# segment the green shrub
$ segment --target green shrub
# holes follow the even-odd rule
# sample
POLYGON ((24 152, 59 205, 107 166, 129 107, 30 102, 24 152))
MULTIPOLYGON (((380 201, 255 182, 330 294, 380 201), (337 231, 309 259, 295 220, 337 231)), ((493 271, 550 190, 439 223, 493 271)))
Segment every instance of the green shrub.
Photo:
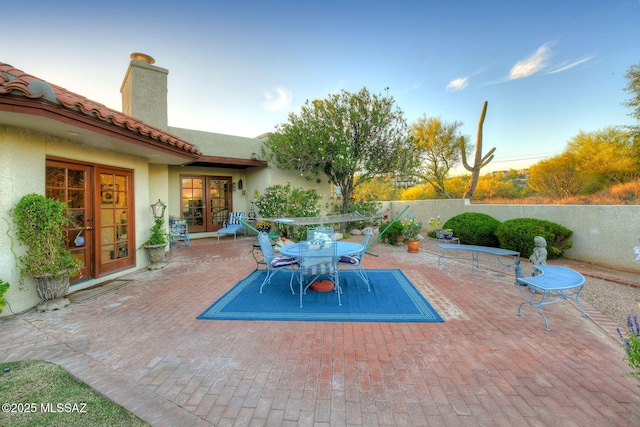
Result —
POLYGON ((443 227, 445 229, 449 228, 454 230, 454 236, 460 238, 460 243, 472 245, 476 245, 494 247, 500 247, 499 242, 495 234, 496 230, 501 222, 486 214, 471 212, 467 212, 453 217, 446 221, 443 227))
POLYGON ((73 225, 73 220, 65 204, 60 201, 51 199, 36 193, 31 193, 23 196, 14 208, 10 210, 15 228, 18 241, 28 248, 26 253, 18 258, 21 276, 49 276, 54 277, 75 276, 80 272, 81 266, 79 261, 72 256, 66 246, 66 227, 73 225))
MULTIPOLYGON (((392 224, 390 228, 385 231, 380 240, 396 246, 398 245, 397 236, 402 236, 404 229, 403 222, 397 221, 392 224)), ((391 220, 380 223, 379 228, 381 234, 388 227, 391 222, 391 220)))
POLYGON ((640 382, 640 323, 637 315, 628 314, 627 325, 628 329, 624 336, 619 326, 617 329, 619 335, 621 339, 621 343, 626 353, 625 360, 627 360, 628 364, 631 369, 631 372, 625 376, 634 378, 640 382))
MULTIPOLYGON (((318 204, 321 198, 317 191, 313 189, 306 190, 301 188, 292 188, 290 184, 284 185, 276 185, 266 188, 263 194, 255 200, 255 204, 259 211, 260 217, 270 219, 281 218, 318 217, 320 212, 318 204)), ((277 230, 285 237, 293 236, 297 232, 294 226, 276 223, 277 230)))
POLYGON ((531 218, 519 218, 505 221, 501 224, 496 231, 496 235, 502 248, 520 252, 521 257, 526 258, 530 257, 535 247, 534 240, 536 236, 543 236, 547 242, 547 256, 549 259, 556 258, 563 256, 565 250, 569 249, 573 243, 568 239, 574 232, 556 223, 550 221, 531 218))
POLYGON ((6 306, 6 300, 4 299, 4 295, 8 290, 10 286, 9 283, 0 280, 0 313, 2 313, 2 309, 6 306))
MULTIPOLYGON (((376 201, 358 200, 350 200, 349 209, 349 213, 357 212, 366 217, 373 217, 381 208, 382 204, 376 201)), ((359 221, 348 222, 346 225, 346 230, 350 230, 354 228, 359 229, 373 225, 373 220, 363 220, 359 221)), ((342 214, 342 204, 337 204, 331 214, 342 214)))

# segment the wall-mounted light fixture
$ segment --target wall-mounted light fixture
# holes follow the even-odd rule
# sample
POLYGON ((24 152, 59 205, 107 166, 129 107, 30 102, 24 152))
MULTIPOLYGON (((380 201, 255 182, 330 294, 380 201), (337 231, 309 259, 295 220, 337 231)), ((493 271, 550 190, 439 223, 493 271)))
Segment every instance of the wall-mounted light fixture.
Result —
POLYGON ((242 190, 243 188, 243 181, 241 178, 238 182, 238 189, 242 190))
POLYGON ((155 219, 163 218, 166 207, 166 206, 159 198, 157 203, 151 205, 152 214, 155 219))

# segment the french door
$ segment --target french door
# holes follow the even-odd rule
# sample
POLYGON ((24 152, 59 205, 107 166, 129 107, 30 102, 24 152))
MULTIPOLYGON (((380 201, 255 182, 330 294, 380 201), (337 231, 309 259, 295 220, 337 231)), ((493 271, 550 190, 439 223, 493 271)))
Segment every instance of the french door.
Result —
POLYGON ((67 230, 66 245, 72 255, 82 263, 81 276, 72 279, 99 277, 108 273, 135 265, 135 243, 132 238, 134 231, 132 202, 133 198, 132 171, 106 167, 97 165, 75 163, 62 160, 48 159, 46 166, 46 197, 64 202, 71 213, 74 222, 67 230))
POLYGON ((186 220, 189 226, 189 232, 210 232, 215 231, 223 227, 223 222, 227 220, 229 212, 232 211, 232 206, 231 177, 183 175, 181 178, 181 197, 182 219, 186 220))
MULTIPOLYGON (((94 272, 91 249, 93 240, 93 213, 91 200, 91 167, 86 165, 73 165, 57 161, 47 161, 46 172, 46 197, 66 203, 74 222, 66 231, 66 245, 73 257, 80 261, 82 268, 79 277, 85 278, 93 276, 94 272)), ((78 278, 71 278, 72 281, 78 278)))

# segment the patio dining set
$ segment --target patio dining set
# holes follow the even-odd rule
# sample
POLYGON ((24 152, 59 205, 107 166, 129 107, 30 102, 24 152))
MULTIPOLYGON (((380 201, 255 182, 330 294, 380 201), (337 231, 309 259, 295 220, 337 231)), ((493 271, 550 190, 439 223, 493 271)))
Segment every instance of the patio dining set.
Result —
POLYGON ((280 255, 276 254, 271 240, 267 233, 258 233, 258 241, 263 255, 267 273, 265 278, 260 287, 261 294, 265 285, 270 284, 272 277, 281 271, 290 275, 289 285, 291 292, 295 295, 294 278, 298 281, 300 307, 303 308, 303 297, 309 289, 319 292, 335 291, 338 305, 341 306, 342 289, 340 285, 340 270, 347 268, 354 269, 358 276, 370 291, 370 281, 362 265, 362 261, 371 233, 365 234, 363 244, 351 242, 336 241, 333 237, 333 230, 322 227, 316 227, 307 229, 307 240, 283 246, 279 249, 280 255))

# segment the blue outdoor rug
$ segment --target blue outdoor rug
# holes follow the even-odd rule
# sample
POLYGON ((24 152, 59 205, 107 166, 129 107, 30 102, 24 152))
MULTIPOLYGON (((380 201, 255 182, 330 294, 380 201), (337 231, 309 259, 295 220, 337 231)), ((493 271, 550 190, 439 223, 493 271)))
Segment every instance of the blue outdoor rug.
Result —
POLYGON ((340 271, 340 281, 342 289, 342 306, 338 306, 336 292, 316 292, 309 289, 303 299, 303 308, 299 307, 299 291, 295 277, 294 282, 295 295, 291 293, 289 286, 290 273, 279 271, 263 289, 263 294, 259 293, 260 285, 266 276, 266 271, 255 271, 242 280, 198 317, 198 319, 221 320, 288 320, 311 321, 362 322, 443 322, 442 318, 399 269, 367 270, 371 285, 371 292, 367 291, 366 284, 352 271, 340 271))

